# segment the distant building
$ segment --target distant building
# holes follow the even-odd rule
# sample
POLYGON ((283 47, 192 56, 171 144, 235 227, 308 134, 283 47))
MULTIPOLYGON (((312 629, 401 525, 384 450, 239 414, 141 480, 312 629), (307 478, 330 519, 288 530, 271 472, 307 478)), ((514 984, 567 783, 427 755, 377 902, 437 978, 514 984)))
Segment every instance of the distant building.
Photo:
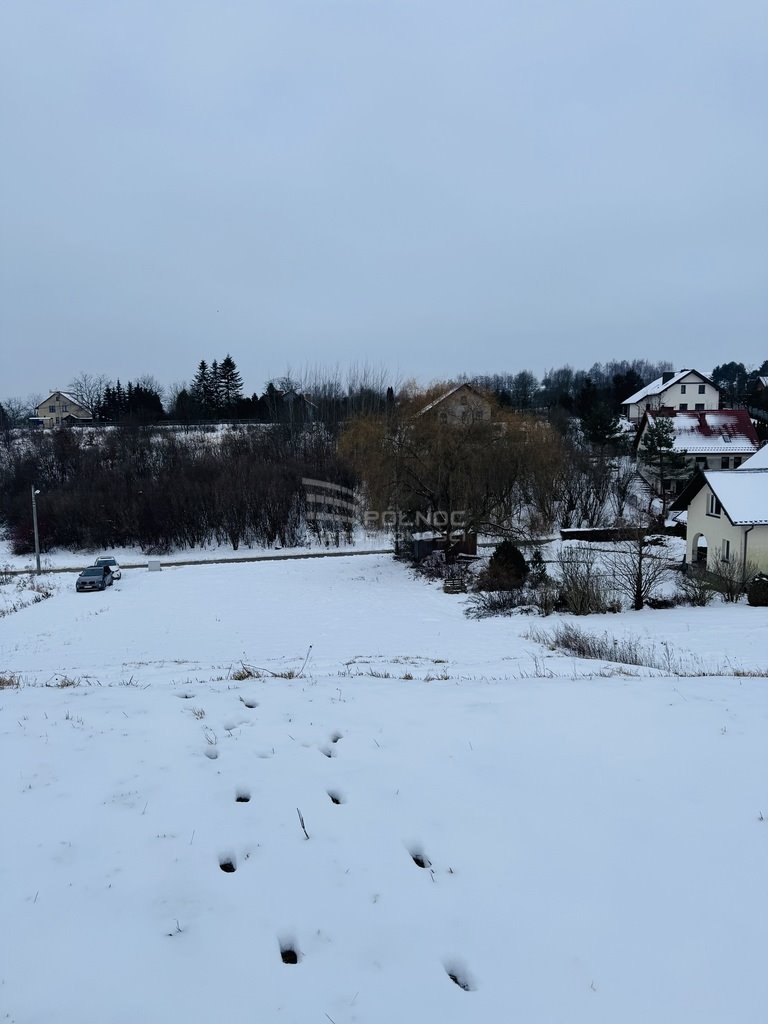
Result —
POLYGON ((31 419, 33 423, 46 428, 50 428, 87 423, 92 421, 92 415, 71 395, 62 391, 52 393, 36 407, 35 414, 31 419))
POLYGON ((720 403, 719 390, 711 380, 695 370, 682 370, 674 373, 667 372, 622 402, 622 412, 632 422, 638 422, 645 412, 656 411, 663 409, 679 411, 693 411, 698 412, 718 409, 720 403))
POLYGON ((484 421, 490 421, 492 408, 491 402, 471 385, 464 383, 453 387, 418 411, 416 415, 420 417, 427 415, 435 417, 439 422, 449 425, 458 425, 462 423, 484 421))

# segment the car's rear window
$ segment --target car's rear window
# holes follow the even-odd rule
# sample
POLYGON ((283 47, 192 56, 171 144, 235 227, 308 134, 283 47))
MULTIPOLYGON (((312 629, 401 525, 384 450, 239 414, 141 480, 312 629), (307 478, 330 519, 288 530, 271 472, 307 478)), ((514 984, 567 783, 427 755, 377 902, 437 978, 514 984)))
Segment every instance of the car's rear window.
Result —
POLYGON ((100 566, 96 566, 87 568, 82 571, 81 575, 92 576, 99 576, 103 575, 103 568, 100 566))

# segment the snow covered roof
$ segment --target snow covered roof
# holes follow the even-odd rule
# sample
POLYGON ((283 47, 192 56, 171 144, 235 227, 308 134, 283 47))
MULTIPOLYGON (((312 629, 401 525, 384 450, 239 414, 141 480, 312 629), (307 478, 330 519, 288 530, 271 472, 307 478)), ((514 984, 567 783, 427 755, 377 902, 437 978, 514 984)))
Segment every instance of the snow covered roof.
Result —
MULTIPOLYGON (((749 415, 744 409, 697 411, 679 411, 662 416, 672 422, 675 432, 674 449, 692 454, 742 454, 751 455, 757 451, 760 443, 749 415)), ((646 416, 648 428, 652 426, 659 416, 648 412, 646 416)))
POLYGON ((695 370, 686 369, 678 371, 665 381, 664 374, 628 398, 624 400, 623 405, 631 405, 640 403, 645 398, 653 395, 660 394, 684 379, 687 375, 692 373, 702 380, 711 384, 711 381, 695 370))
POLYGON ((710 471, 703 474, 707 484, 716 496, 733 525, 768 525, 768 469, 741 469, 737 471, 710 471))
POLYGON ((742 466, 738 467, 738 471, 757 469, 768 469, 768 443, 760 448, 743 463, 742 466))

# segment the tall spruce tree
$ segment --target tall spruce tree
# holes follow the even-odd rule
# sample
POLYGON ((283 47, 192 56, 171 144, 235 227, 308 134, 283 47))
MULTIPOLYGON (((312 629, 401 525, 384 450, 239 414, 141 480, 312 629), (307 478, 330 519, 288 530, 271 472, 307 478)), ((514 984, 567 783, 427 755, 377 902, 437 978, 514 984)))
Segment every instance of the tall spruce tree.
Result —
POLYGON ((201 415, 207 417, 211 415, 212 405, 212 397, 211 374, 210 369, 206 361, 202 359, 199 364, 194 378, 190 386, 190 396, 198 408, 201 415))
POLYGON ((232 415, 243 396, 243 384, 241 376, 234 361, 228 352, 219 366, 219 376, 222 410, 227 414, 232 415))

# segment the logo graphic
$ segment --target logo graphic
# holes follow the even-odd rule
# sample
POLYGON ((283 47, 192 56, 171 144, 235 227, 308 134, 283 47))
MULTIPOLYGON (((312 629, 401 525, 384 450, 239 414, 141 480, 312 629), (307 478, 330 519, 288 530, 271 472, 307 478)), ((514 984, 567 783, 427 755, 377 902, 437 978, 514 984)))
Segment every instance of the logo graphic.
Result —
POLYGON ((404 540, 416 530, 427 531, 437 531, 451 537, 458 535, 466 528, 466 513, 462 510, 455 510, 448 514, 442 511, 416 512, 410 514, 401 510, 389 509, 382 511, 365 509, 353 489, 326 481, 303 477, 302 483, 305 488, 308 507, 306 515, 308 521, 317 524, 321 528, 336 529, 340 526, 351 527, 359 524, 368 530, 393 531, 398 539, 404 540))
POLYGON ((305 488, 308 505, 307 520, 328 527, 343 525, 354 526, 359 520, 359 502, 352 489, 326 481, 308 478, 303 478, 302 483, 305 488))

